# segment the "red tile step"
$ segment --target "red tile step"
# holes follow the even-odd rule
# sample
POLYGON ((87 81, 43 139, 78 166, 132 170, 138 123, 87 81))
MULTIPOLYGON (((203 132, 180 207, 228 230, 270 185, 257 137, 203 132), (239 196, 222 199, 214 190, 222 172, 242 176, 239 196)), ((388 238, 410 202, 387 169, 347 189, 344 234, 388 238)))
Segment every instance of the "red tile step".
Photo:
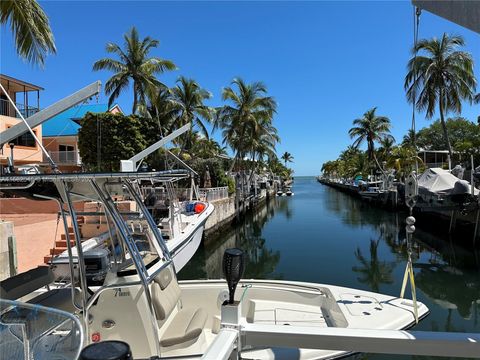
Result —
MULTIPOLYGON (((58 247, 68 248, 67 247, 67 241, 65 240, 58 240, 55 242, 55 246, 58 247)), ((74 240, 70 240, 70 244, 71 246, 75 246, 76 242, 74 240)))
POLYGON ((50 255, 58 255, 62 253, 66 250, 68 249, 66 248, 60 247, 56 247, 52 249, 50 249, 50 255))

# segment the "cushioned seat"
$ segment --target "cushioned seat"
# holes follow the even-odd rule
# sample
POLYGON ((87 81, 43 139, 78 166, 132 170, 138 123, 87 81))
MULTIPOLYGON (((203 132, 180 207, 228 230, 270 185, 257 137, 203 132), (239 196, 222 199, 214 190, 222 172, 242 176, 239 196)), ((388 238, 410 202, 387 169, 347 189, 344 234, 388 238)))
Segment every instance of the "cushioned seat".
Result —
POLYGON ((207 312, 202 309, 181 309, 176 315, 172 322, 168 327, 161 339, 160 344, 163 347, 167 347, 180 344, 189 341, 193 340, 199 337, 207 320, 207 312))
POLYGON ((152 284, 151 290, 152 292, 152 299, 159 327, 168 326, 161 336, 160 343, 161 347, 168 347, 188 342, 194 342, 201 335, 207 319, 207 313, 204 309, 185 308, 181 308, 181 302, 180 300, 181 290, 170 268, 168 267, 161 271, 152 284), (165 324, 169 316, 174 316, 172 320, 167 325, 165 324), (171 315, 176 308, 178 311, 175 315, 171 315))

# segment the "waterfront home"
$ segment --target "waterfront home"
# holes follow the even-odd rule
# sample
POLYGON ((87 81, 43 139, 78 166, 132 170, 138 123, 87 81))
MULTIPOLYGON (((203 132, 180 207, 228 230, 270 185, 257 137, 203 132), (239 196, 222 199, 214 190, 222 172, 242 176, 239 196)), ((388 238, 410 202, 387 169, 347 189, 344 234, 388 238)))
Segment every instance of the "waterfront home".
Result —
MULTIPOLYGON (((115 114, 124 112, 117 103, 109 108, 107 104, 83 104, 71 108, 55 116, 43 124, 43 145, 60 170, 66 172, 77 172, 81 170, 82 166, 78 145, 78 132, 80 128, 80 121, 87 112, 98 113, 110 112, 115 114)), ((47 159, 44 158, 44 162, 47 163, 47 159)))
MULTIPOLYGON (((37 85, 2 74, 0 74, 0 82, 18 109, 21 113, 23 117, 27 118, 39 111, 40 103, 40 91, 45 90, 37 85)), ((8 160, 13 150, 14 160, 17 165, 32 164, 39 164, 43 161, 41 150, 31 134, 27 132, 4 145, 0 150, 0 167, 4 167, 8 164, 8 160)), ((10 104, 6 95, 0 90, 0 133, 22 121, 12 104, 10 104)), ((41 142, 42 139, 42 125, 33 128, 34 133, 41 142)))

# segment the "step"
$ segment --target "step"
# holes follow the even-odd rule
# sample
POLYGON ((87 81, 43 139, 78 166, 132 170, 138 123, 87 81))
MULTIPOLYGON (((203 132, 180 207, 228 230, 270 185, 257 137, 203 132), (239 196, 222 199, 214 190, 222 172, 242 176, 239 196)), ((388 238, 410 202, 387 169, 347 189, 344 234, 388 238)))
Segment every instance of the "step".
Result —
POLYGON ((58 255, 62 253, 66 250, 68 249, 61 247, 57 247, 53 249, 50 249, 50 255, 58 255))
MULTIPOLYGON (((60 247, 67 248, 67 241, 65 240, 57 240, 55 243, 56 247, 60 247)), ((75 246, 76 242, 74 240, 70 240, 70 242, 71 246, 75 246)))
MULTIPOLYGON (((71 240, 71 241, 75 238, 74 233, 69 233, 69 237, 71 240)), ((61 234, 61 240, 66 240, 67 238, 65 234, 61 234)))
POLYGON ((44 263, 47 264, 51 261, 52 257, 52 255, 46 255, 48 256, 44 256, 44 263))

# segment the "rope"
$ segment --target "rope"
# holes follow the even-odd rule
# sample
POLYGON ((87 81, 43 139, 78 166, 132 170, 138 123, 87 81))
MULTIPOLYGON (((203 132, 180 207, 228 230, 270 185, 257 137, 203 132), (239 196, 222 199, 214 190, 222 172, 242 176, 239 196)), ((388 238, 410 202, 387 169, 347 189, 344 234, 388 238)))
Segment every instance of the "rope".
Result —
MULTIPOLYGON (((413 262, 412 256, 413 252, 412 248, 413 240, 413 234, 415 230, 415 225, 416 220, 413 216, 413 209, 416 204, 418 193, 418 183, 417 179, 418 173, 418 163, 417 156, 415 156, 415 171, 413 171, 406 180, 405 185, 405 203, 409 208, 409 215, 406 219, 406 228, 407 262, 402 284, 400 295, 400 298, 404 298, 405 292, 407 285, 409 279, 410 283, 414 312, 414 316, 417 324, 419 320, 418 315, 418 306, 416 294, 416 289, 414 277, 413 262)), ((417 55, 417 50, 419 22, 421 11, 419 8, 414 7, 413 16, 413 25, 414 57, 414 66, 415 66, 417 55)), ((414 77, 412 111, 412 122, 411 126, 413 137, 413 145, 416 153, 417 149, 416 144, 416 126, 415 115, 416 97, 415 88, 417 80, 417 73, 414 67, 414 77)))

